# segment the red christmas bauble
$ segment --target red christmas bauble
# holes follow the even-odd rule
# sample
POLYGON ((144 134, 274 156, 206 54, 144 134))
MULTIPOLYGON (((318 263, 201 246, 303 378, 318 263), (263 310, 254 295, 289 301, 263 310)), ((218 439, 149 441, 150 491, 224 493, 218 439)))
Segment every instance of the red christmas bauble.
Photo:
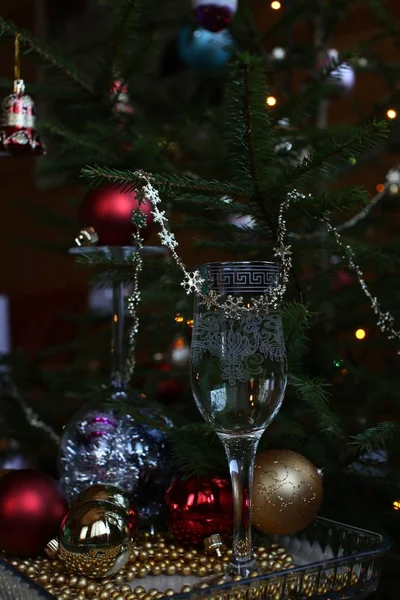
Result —
POLYGON ((16 80, 14 83, 14 92, 5 98, 2 103, 2 127, 0 131, 0 137, 3 148, 10 154, 16 158, 27 156, 33 156, 45 154, 45 149, 39 138, 36 134, 35 127, 36 116, 35 105, 31 97, 25 93, 25 86, 23 80, 16 80))
POLYGON ((32 556, 41 553, 48 542, 57 535, 62 521, 68 511, 68 503, 58 483, 50 476, 40 471, 24 469, 8 473, 0 479, 0 549, 8 554, 16 556, 32 556))
POLYGON ((93 227, 99 238, 99 245, 120 246, 129 246, 133 244, 132 236, 136 233, 136 225, 132 222, 133 212, 139 208, 146 215, 146 225, 140 231, 142 239, 146 239, 151 233, 153 218, 151 211, 151 205, 147 200, 140 204, 137 194, 133 191, 127 192, 110 185, 104 186, 90 190, 83 200, 80 210, 80 221, 82 227, 93 227))
POLYGON ((220 534, 223 538, 232 535, 233 519, 233 502, 231 485, 228 479, 216 476, 211 478, 201 477, 194 477, 188 480, 174 479, 166 493, 165 502, 167 523, 170 531, 176 539, 183 543, 195 545, 202 544, 204 539, 214 534, 220 534))

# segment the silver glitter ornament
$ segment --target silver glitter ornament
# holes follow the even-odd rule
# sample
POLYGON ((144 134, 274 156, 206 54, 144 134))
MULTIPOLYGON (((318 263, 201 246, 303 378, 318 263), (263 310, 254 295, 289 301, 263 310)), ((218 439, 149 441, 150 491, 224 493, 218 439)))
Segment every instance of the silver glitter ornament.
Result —
MULTIPOLYGON (((60 442, 59 457, 60 480, 70 502, 75 500, 78 495, 90 486, 98 483, 114 485, 128 493, 137 503, 142 518, 153 518, 160 510, 164 494, 170 479, 167 442, 167 435, 161 431, 139 422, 125 411, 112 408, 105 402, 100 404, 90 403, 77 413, 70 423, 65 428, 60 442)), ((139 399, 130 397, 127 404, 128 411, 130 402, 136 412, 142 412, 145 417, 160 421, 160 426, 164 428, 170 424, 167 420, 146 409, 138 409, 139 399)))

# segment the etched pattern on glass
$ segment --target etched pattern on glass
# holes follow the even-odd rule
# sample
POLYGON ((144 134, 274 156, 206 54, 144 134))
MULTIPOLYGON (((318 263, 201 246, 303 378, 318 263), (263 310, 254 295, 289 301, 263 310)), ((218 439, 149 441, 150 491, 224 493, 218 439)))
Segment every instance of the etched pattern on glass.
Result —
POLYGON ((221 269, 219 264, 211 264, 207 265, 207 286, 209 291, 216 290, 225 294, 234 293, 258 293, 263 294, 272 288, 277 285, 279 271, 276 264, 272 263, 268 264, 262 262, 258 267, 257 263, 252 263, 250 269, 248 263, 232 263, 232 266, 221 269))
POLYGON ((227 319, 222 311, 217 312, 207 312, 196 316, 193 332, 191 360, 194 366, 200 363, 203 356, 207 352, 220 360, 221 375, 231 386, 238 382, 244 382, 253 377, 262 375, 263 371, 262 365, 266 357, 271 361, 284 362, 285 358, 284 343, 280 315, 270 315, 266 317, 248 314, 238 321, 234 319, 227 319))

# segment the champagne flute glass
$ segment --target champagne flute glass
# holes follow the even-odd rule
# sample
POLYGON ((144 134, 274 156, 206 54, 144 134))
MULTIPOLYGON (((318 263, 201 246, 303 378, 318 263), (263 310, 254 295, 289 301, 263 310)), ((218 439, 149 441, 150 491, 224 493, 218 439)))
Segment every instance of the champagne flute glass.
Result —
POLYGON ((204 280, 200 294, 196 294, 191 352, 191 377, 194 399, 203 418, 213 427, 224 446, 228 461, 232 484, 234 505, 233 526, 233 555, 225 577, 228 581, 234 575, 246 576, 257 570, 252 547, 251 530, 251 496, 255 454, 261 436, 278 412, 282 403, 287 381, 287 365, 281 319, 278 313, 270 312, 263 307, 256 308, 252 302, 262 296, 266 297, 277 284, 279 272, 277 264, 270 262, 223 262, 203 264, 197 268, 204 280), (203 299, 212 292, 219 295, 219 307, 210 307, 203 299), (242 308, 254 306, 247 312, 242 308))

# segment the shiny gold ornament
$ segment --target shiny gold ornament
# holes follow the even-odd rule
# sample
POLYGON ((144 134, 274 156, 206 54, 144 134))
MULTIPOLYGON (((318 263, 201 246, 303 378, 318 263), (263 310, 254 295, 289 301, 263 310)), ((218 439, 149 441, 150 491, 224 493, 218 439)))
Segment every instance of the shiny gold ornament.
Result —
POLYGON ((78 497, 75 504, 79 504, 88 501, 97 501, 110 502, 118 506, 125 511, 129 510, 130 502, 127 494, 116 486, 108 484, 95 484, 83 491, 78 497))
POLYGON ((88 501, 95 501, 110 502, 121 508, 123 510, 128 514, 131 537, 134 537, 137 531, 138 521, 138 512, 136 507, 130 500, 129 495, 116 486, 109 484, 95 484, 83 491, 78 497, 75 504, 79 504, 88 501))
POLYGON ((132 545, 129 528, 129 518, 126 512, 114 504, 98 501, 89 501, 73 506, 70 510, 61 528, 58 542, 54 539, 48 544, 47 551, 48 555, 54 557, 57 549, 59 559, 64 563, 68 570, 85 575, 89 575, 93 578, 105 577, 116 573, 126 565, 132 553, 132 545))
POLYGON ((257 456, 255 465, 253 487, 253 502, 252 521, 253 525, 265 533, 285 535, 292 534, 302 529, 311 523, 317 514, 321 505, 323 494, 322 478, 317 469, 311 462, 301 455, 289 450, 271 450, 257 456))
POLYGON ((86 227, 81 230, 75 239, 75 244, 80 247, 83 246, 91 246, 97 244, 99 239, 98 235, 93 227, 86 227))

